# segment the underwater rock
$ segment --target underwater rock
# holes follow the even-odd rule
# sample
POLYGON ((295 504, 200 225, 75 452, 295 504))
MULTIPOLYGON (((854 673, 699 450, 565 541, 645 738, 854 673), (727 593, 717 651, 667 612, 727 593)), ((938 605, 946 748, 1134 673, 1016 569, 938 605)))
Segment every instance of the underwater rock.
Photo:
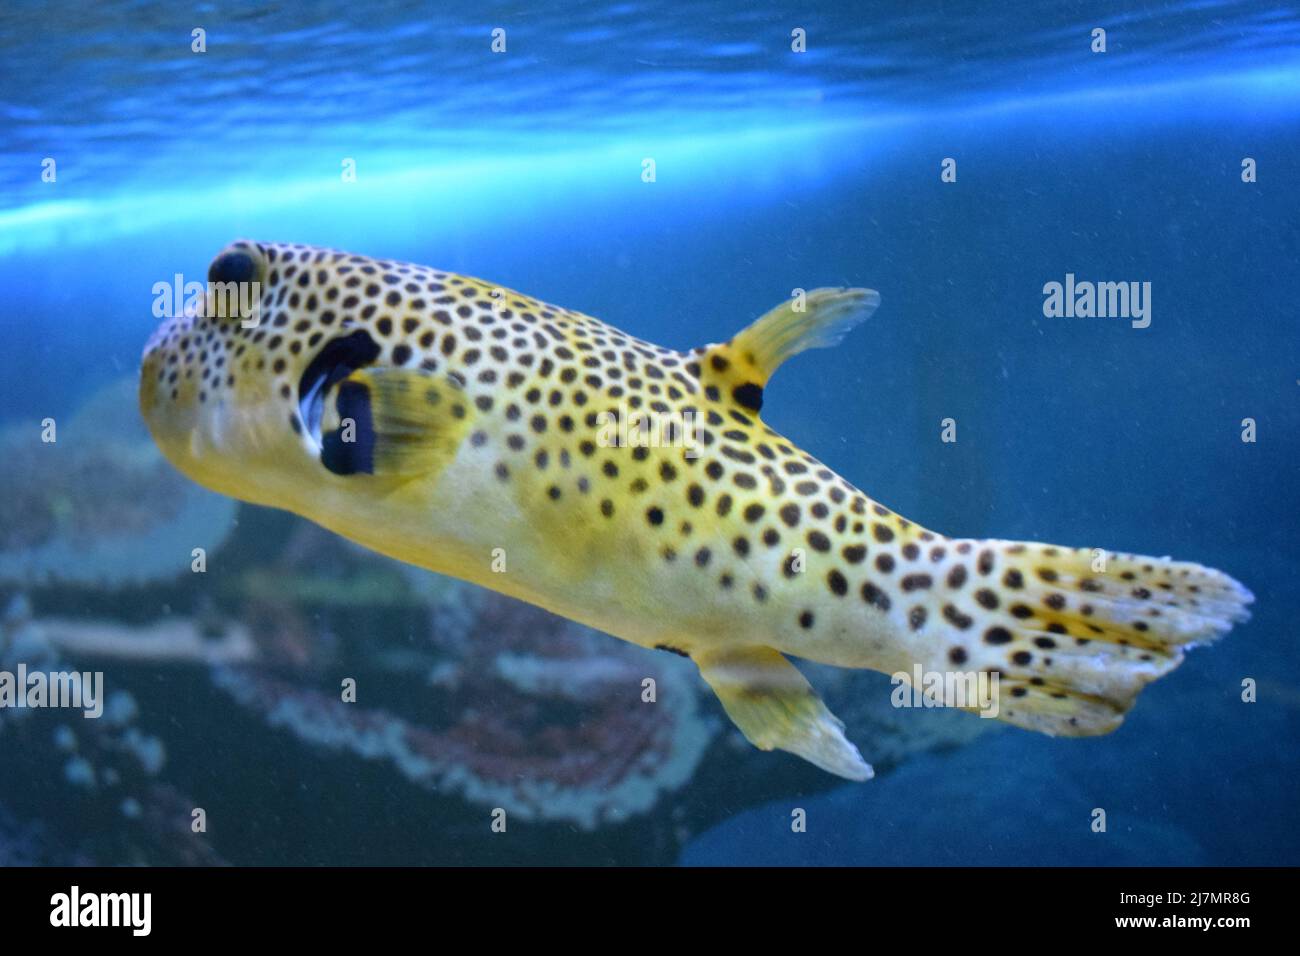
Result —
POLYGON ((889 676, 871 671, 854 671, 799 661, 800 669, 821 692, 828 704, 851 729, 850 734, 866 760, 879 770, 887 770, 923 753, 960 747, 997 728, 996 721, 946 707, 895 707, 890 698, 894 688, 889 676))
POLYGON ((0 583, 23 587, 54 582, 113 587, 166 578, 189 571, 194 547, 215 552, 232 528, 238 503, 194 486, 163 459, 138 416, 135 378, 112 384, 90 398, 78 413, 66 422, 57 422, 57 441, 44 443, 39 423, 11 426, 0 433, 0 583))
POLYGON ((1003 728, 954 753, 922 755, 864 785, 840 786, 829 793, 769 803, 736 816, 693 840, 679 859, 683 865, 775 865, 986 866, 991 865, 1070 866, 1203 865, 1204 852, 1194 837, 1176 825, 1153 817, 1142 792, 1151 786, 1132 770, 1141 761, 1139 736, 1128 736, 1129 746, 1092 742, 1064 742, 1003 728), (1107 833, 1092 831, 1101 792, 1108 794, 1100 808, 1107 811, 1107 833), (796 807, 806 811, 806 832, 793 832, 791 814, 796 807))
POLYGON ((258 649, 245 629, 237 625, 231 625, 221 632, 209 635, 194 621, 182 618, 166 618, 148 626, 127 626, 105 621, 55 618, 39 618, 34 624, 51 647, 75 658, 107 658, 127 661, 216 663, 246 663, 258 658, 258 649))
POLYGON ((90 861, 78 858, 65 846, 61 845, 49 829, 39 821, 20 819, 0 803, 0 867, 68 866, 84 864, 90 861))
MULTIPOLYGON (((85 720, 79 711, 56 708, 0 709, 0 763, 7 781, 21 781, 23 785, 10 794, 9 818, 0 820, 0 858, 34 853, 42 866, 78 863, 176 865, 222 863, 204 836, 190 830, 190 813, 195 804, 159 777, 167 760, 163 740, 142 728, 140 707, 129 690, 108 690, 99 719, 85 720), (39 827, 13 823, 23 815, 39 819, 39 827), (31 804, 23 809, 11 803, 20 798, 31 804)), ((21 596, 12 599, 0 620, 0 671, 15 671, 20 665, 56 672, 73 672, 40 620, 33 620, 29 603, 21 596)))
MULTIPOLYGON (((216 668, 215 685, 258 716, 314 750, 369 758, 422 787, 488 807, 502 806, 526 819, 567 821, 589 830, 648 815, 665 793, 684 789, 700 769, 699 787, 729 786, 741 774, 750 802, 835 783, 799 763, 756 750, 730 728, 724 731, 737 744, 714 771, 696 766, 723 726, 721 709, 689 660, 623 645, 604 635, 476 586, 378 557, 310 525, 297 526, 273 567, 249 567, 242 579, 263 581, 256 599, 245 590, 245 611, 268 600, 276 582, 285 582, 287 632, 337 633, 340 639, 330 666, 266 652, 254 668, 216 668), (359 702, 345 704, 327 674, 358 677, 359 702), (639 688, 644 677, 655 677, 660 702, 642 705, 639 688), (387 593, 343 583, 390 580, 387 593), (418 620, 409 613, 413 602, 422 606, 418 620), (638 710, 662 714, 654 722, 638 710)), ((853 721, 865 755, 884 769, 923 751, 956 747, 986 730, 988 721, 949 711, 899 711, 891 706, 888 677, 799 662, 837 710, 853 721)), ((696 815, 706 827, 722 811, 722 803, 703 799, 696 815)))

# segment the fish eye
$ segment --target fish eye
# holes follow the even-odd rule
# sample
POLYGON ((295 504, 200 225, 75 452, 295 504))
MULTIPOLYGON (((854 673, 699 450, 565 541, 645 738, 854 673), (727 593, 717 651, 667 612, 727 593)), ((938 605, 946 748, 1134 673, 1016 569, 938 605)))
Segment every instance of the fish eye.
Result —
POLYGON ((258 276, 258 263, 248 251, 241 249, 235 249, 219 254, 210 265, 208 273, 209 283, 243 283, 255 281, 258 276))

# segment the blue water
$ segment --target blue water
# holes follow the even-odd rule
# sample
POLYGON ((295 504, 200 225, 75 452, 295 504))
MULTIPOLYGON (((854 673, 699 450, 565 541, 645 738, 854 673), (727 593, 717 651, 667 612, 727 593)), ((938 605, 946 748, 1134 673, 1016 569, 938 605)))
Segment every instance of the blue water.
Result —
MULTIPOLYGON (((1300 680, 1297 495, 1300 490, 1300 9, 1280 3, 950 3, 929 14, 913 4, 473 4, 312 4, 268 13, 251 4, 15 3, 0 12, 0 261, 7 347, 0 354, 4 422, 19 426, 73 414, 98 389, 136 370, 157 283, 202 278, 210 257, 234 237, 313 243, 467 272, 600 317, 637 335, 675 348, 722 340, 801 286, 868 285, 883 295, 879 312, 834 351, 800 356, 769 387, 764 418, 888 506, 946 534, 1054 541, 1183 558, 1225 569, 1255 592, 1254 619, 1149 689, 1118 733, 1091 741, 1054 741, 1009 729, 901 760, 867 785, 842 786, 780 754, 763 757, 726 786, 701 769, 645 820, 662 863, 1300 863, 1300 680), (1121 319, 1045 318, 1042 287, 1070 273, 1082 279, 1151 282, 1152 324, 1142 330, 1121 319), (1087 830, 1095 807, 1109 809, 1110 836, 1087 830), (808 810, 808 834, 790 833, 791 808, 808 810), (939 442, 942 419, 956 419, 958 442, 939 442), (1092 28, 1107 29, 1107 52, 1090 52, 1092 28), (207 53, 190 52, 193 28, 207 29, 207 53), (790 52, 792 29, 807 30, 807 53, 790 52), (506 53, 489 51, 495 27, 506 29, 506 53), (1258 682, 1258 702, 1240 701, 1245 678, 1258 682), (957 182, 940 181, 943 159, 956 159, 957 182), (1257 182, 1242 182, 1244 158, 1256 161, 1257 182), (41 181, 44 158, 56 160, 57 180, 41 181), (1241 441, 1245 418, 1255 420, 1257 441, 1241 441)), ((309 806, 347 832, 375 796, 317 782, 330 760, 268 767, 274 797, 231 786, 218 798, 264 836, 295 806, 295 787, 322 789, 309 806)), ((433 823, 405 854, 333 850, 308 827, 275 850, 227 838, 217 848, 233 862, 427 862, 462 837, 433 823)), ((170 783, 190 793, 211 784, 193 727, 219 727, 221 712, 184 713, 185 677, 147 700, 172 756, 170 783)), ((194 598, 171 584, 122 593, 32 592, 41 612, 140 622, 194 598)), ((571 844, 550 831, 526 859, 642 863, 630 844, 571 844)), ((25 803, 21 782, 0 778, 0 806, 25 803)), ((386 784, 394 807, 422 798, 386 784)), ((4 581, 6 597, 32 590, 26 582, 4 581)), ((240 761, 238 740, 219 751, 240 761)))

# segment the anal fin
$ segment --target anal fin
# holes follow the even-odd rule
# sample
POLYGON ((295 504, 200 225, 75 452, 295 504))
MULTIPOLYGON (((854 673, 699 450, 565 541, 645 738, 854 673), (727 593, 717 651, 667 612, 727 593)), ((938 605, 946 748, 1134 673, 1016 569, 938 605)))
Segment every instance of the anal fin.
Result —
POLYGON ((801 673, 783 655, 771 648, 761 646, 724 650, 694 656, 702 675, 716 693, 728 715, 751 743, 763 750, 781 749, 797 755, 826 771, 851 780, 864 781, 875 775, 856 748, 843 734, 843 723, 833 715, 801 673))

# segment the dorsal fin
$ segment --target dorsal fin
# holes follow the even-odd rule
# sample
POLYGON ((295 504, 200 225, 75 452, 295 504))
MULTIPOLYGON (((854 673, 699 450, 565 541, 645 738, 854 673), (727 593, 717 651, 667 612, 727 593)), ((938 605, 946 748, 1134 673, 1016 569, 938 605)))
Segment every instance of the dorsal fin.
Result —
POLYGON ((744 408, 757 413, 761 408, 763 388, 776 369, 788 358, 809 348, 829 347, 838 344, 851 329, 871 315, 879 304, 879 294, 872 290, 856 288, 818 288, 785 302, 765 314, 728 342, 705 347, 701 360, 701 373, 705 386, 730 397, 744 408))

